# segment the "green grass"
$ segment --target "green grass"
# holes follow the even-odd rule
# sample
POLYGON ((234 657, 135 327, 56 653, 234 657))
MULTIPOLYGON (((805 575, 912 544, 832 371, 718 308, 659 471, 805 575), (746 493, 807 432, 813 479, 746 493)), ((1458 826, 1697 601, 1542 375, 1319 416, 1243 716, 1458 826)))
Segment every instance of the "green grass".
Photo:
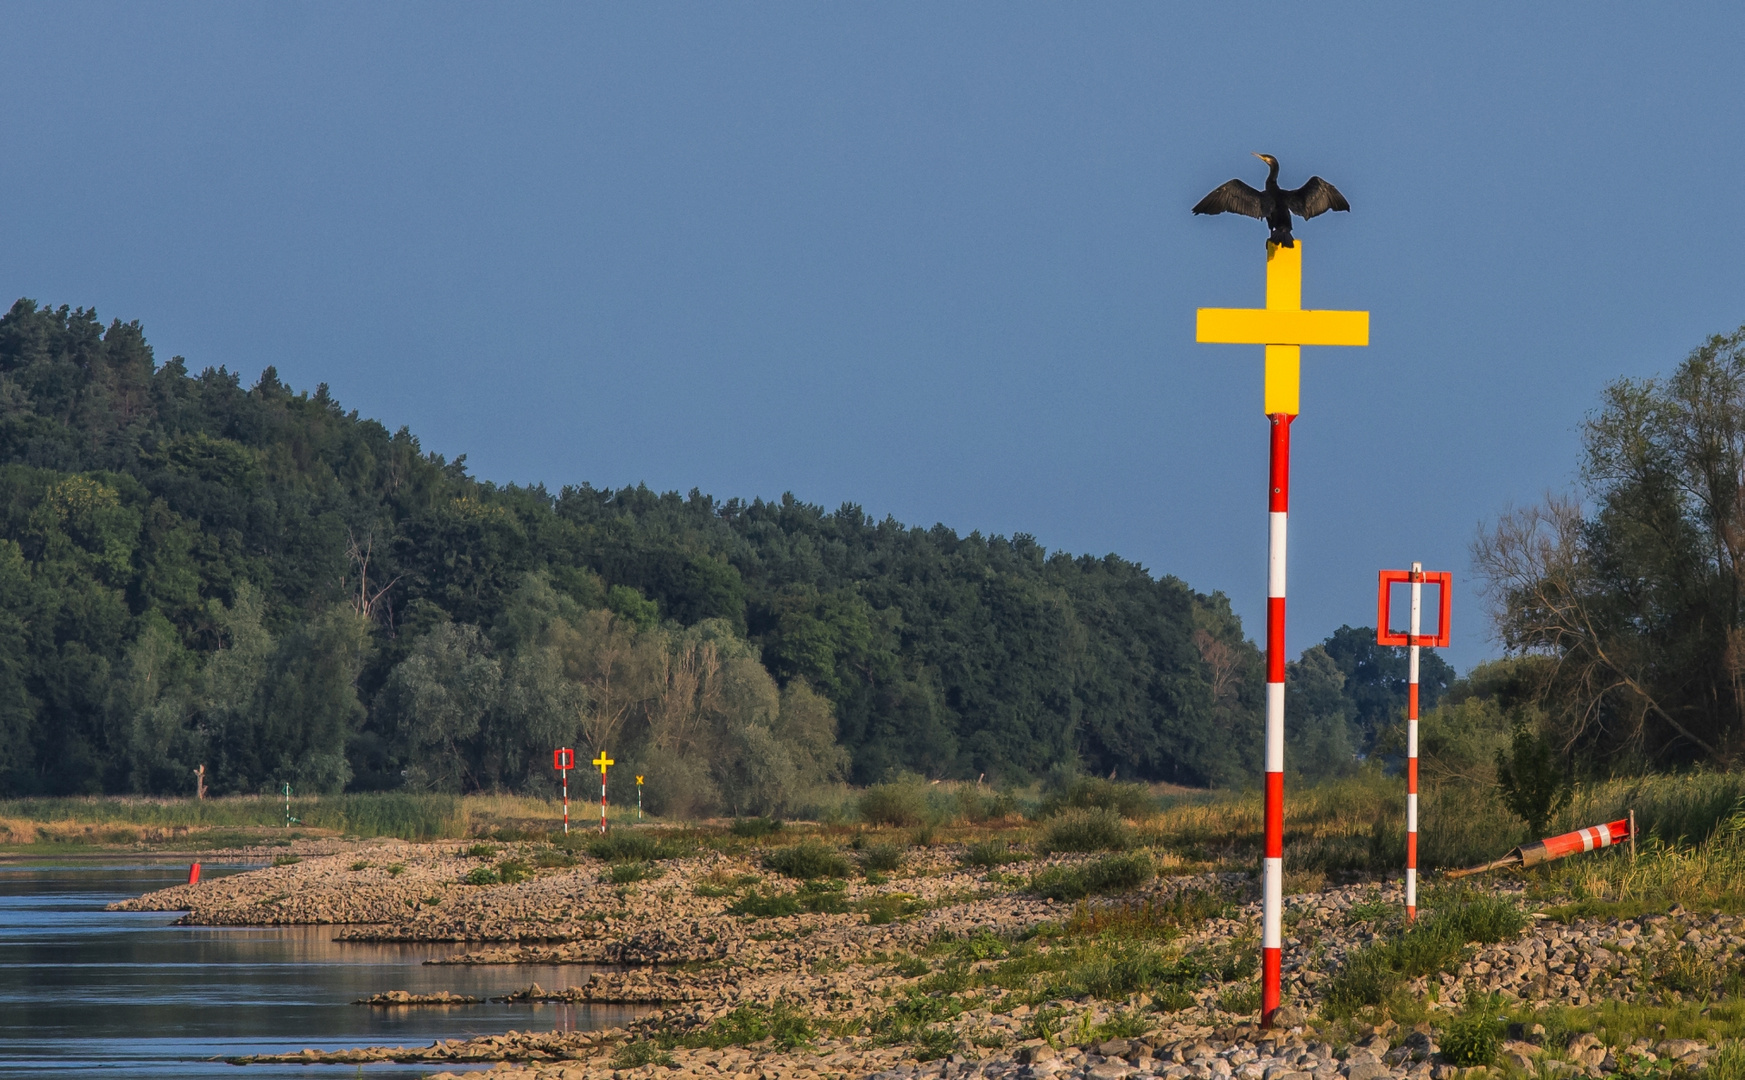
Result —
POLYGON ((1133 831, 1114 810, 1103 808, 1068 808, 1047 821, 1037 842, 1037 849, 1045 853, 1125 850, 1136 842, 1133 831))
POLYGON ((1131 891, 1151 879, 1155 872, 1150 856, 1143 852, 1107 856, 1087 863, 1045 868, 1032 875, 1026 891, 1045 898, 1062 901, 1078 900, 1089 896, 1131 891))
POLYGON ((1009 841, 1002 839, 988 839, 969 843, 959 861, 962 866, 986 869, 994 869, 1010 863, 1025 860, 1030 856, 1013 848, 1009 841))
POLYGON ((638 831, 617 830, 589 841, 585 845, 586 853, 593 857, 607 862, 642 862, 678 858, 691 853, 691 846, 679 840, 638 831))
POLYGON ((762 861, 765 868, 791 878, 809 880, 823 878, 846 878, 851 871, 850 864, 837 849, 821 841, 813 839, 794 845, 773 850, 764 856, 762 861))
POLYGON ((1136 820, 1148 817, 1156 813, 1159 806, 1145 785, 1137 783, 1123 783, 1095 777, 1077 777, 1063 788, 1044 797, 1038 809, 1038 817, 1050 817, 1068 808, 1108 810, 1123 818, 1136 820))
MULTIPOLYGON (((0 821, 36 824, 41 842, 100 843, 131 843, 150 838, 141 831, 284 828, 283 798, 262 795, 205 799, 92 798, 43 798, 0 801, 0 821), (81 842, 71 825, 109 826, 115 832, 81 842)), ((462 837, 467 830, 462 798, 450 795, 388 792, 294 797, 291 810, 304 827, 363 837, 392 837, 414 841, 462 837)))
POLYGON ((613 862, 608 869, 607 876, 611 883, 618 885, 628 884, 660 877, 665 873, 663 868, 652 862, 638 861, 613 862))
POLYGON ((901 827, 919 826, 929 819, 930 813, 927 785, 917 778, 876 785, 867 788, 858 799, 859 817, 868 824, 901 827))
POLYGON ((660 1043, 667 1046, 720 1049, 730 1046, 748 1046, 768 1040, 772 1047, 784 1050, 796 1049, 809 1043, 818 1033, 820 1024, 814 1017, 785 1003, 779 1002, 770 1006, 744 1005, 710 1022, 706 1027, 689 1032, 660 1035, 660 1043))
POLYGON ((644 1040, 639 1040, 622 1044, 614 1053, 610 1059, 612 1068, 616 1070, 631 1069, 651 1065, 671 1066, 675 1063, 672 1056, 655 1043, 644 1040))
POLYGON ((804 912, 817 913, 846 913, 850 908, 844 892, 846 883, 839 881, 810 881, 802 885, 800 889, 788 892, 752 889, 728 906, 728 913, 757 918, 773 918, 789 916, 804 912))
POLYGON ((1526 925, 1526 916, 1507 899, 1467 889, 1434 892, 1426 897, 1428 913, 1410 926, 1391 926, 1384 941, 1348 953, 1344 965, 1329 983, 1322 1010, 1331 1018, 1347 1018, 1369 1008, 1405 1007, 1397 998, 1407 979, 1455 971, 1472 943, 1495 943, 1515 937, 1526 925))
POLYGON ((890 843, 874 843, 863 848, 858 852, 857 860, 863 873, 891 873, 900 869, 905 859, 905 849, 899 845, 890 843))
POLYGON ((1492 1065, 1502 1045, 1504 1025, 1500 999, 1494 996, 1469 993, 1462 1009, 1441 1028, 1438 1040, 1439 1050, 1450 1064, 1465 1067, 1492 1065))
POLYGON ((782 829, 783 823, 779 820, 763 818, 741 818, 733 820, 729 828, 731 835, 742 838, 757 839, 769 836, 782 829))

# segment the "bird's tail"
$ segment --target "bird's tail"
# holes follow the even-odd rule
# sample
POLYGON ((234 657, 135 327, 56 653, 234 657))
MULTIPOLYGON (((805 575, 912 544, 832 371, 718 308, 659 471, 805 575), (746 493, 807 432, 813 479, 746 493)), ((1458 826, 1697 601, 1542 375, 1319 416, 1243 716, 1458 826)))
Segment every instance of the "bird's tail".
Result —
POLYGON ((1292 235, 1289 231, 1279 230, 1273 230, 1269 236, 1268 243, 1288 248, 1294 247, 1294 239, 1292 235))

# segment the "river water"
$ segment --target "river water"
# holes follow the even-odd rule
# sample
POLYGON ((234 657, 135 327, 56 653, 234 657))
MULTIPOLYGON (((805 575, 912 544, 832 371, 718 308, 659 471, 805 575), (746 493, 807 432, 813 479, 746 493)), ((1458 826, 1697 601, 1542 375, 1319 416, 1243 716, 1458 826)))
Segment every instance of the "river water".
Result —
MULTIPOLYGON (((334 927, 220 928, 174 926, 178 913, 106 913, 106 903, 186 881, 187 864, 84 861, 56 863, 0 862, 0 1074, 10 1078, 88 1075, 123 1078, 232 1076, 237 1079, 356 1077, 359 1066, 230 1066, 218 1057, 372 1045, 423 1046, 435 1040, 516 1030, 588 1029, 621 1025, 638 1011, 626 1007, 492 1004, 387 1009, 349 1004, 357 998, 396 988, 424 994, 444 990, 482 998, 524 988, 532 981, 554 990, 584 980, 592 969, 584 966, 425 966, 422 961, 458 952, 461 946, 336 943, 334 927)), ((438 1068, 387 1064, 364 1066, 364 1075, 374 1078, 425 1076, 438 1068)), ((206 865, 202 876, 241 872, 249 867, 206 865)))

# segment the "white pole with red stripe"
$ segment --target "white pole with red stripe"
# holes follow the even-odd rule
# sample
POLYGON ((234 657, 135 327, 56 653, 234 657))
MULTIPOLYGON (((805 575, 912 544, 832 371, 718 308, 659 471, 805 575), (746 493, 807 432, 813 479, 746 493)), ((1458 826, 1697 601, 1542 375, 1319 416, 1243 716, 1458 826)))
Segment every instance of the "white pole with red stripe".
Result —
POLYGON ((1417 905, 1418 790, 1419 770, 1418 751, 1420 636, 1423 575, 1421 563, 1414 561, 1411 565, 1410 588, 1410 615, 1408 672, 1407 745, 1407 857, 1405 884, 1405 903, 1408 922, 1415 921, 1417 905))
POLYGON ((1287 526, 1289 494, 1290 431, 1294 414, 1276 413, 1270 417, 1271 431, 1269 462, 1269 551, 1268 570, 1263 882, 1263 931, 1262 1018, 1269 1023, 1280 1002, 1282 893, 1283 790, 1286 649, 1285 644, 1286 608, 1287 526))

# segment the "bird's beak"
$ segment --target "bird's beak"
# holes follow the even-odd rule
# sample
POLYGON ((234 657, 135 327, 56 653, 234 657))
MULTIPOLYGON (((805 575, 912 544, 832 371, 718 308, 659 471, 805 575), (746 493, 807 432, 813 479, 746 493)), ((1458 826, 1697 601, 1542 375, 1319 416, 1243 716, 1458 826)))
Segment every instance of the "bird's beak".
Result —
POLYGON ((1261 154, 1257 152, 1252 152, 1252 156, 1254 156, 1261 160, 1266 161, 1265 155, 1261 154))

